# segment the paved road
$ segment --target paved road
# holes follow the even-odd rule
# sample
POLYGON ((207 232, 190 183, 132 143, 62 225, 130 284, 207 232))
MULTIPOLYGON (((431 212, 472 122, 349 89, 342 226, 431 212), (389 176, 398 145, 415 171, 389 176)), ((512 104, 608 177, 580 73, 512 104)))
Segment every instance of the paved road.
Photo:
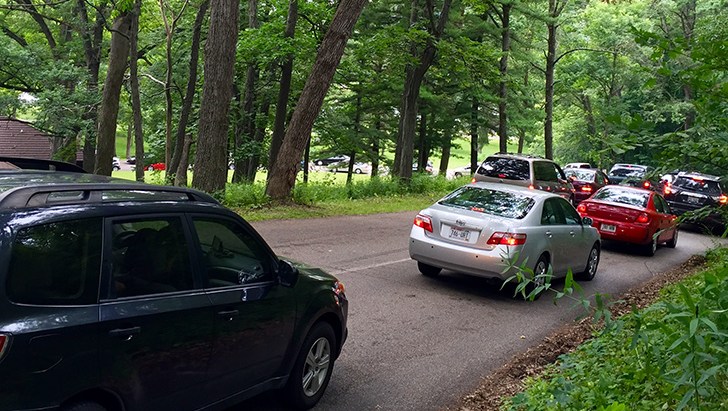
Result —
MULTIPOLYGON (((322 219, 260 222, 253 224, 278 254, 319 266, 335 274, 345 283, 350 301, 349 322, 349 338, 335 367, 331 383, 317 410, 437 410, 452 404, 477 386, 481 378, 497 368, 515 354, 524 351, 560 326, 576 318, 580 313, 566 302, 555 306, 547 296, 532 304, 512 299, 509 292, 480 279, 445 271, 436 280, 419 275, 415 262, 408 258, 407 239, 415 212, 405 212, 370 216, 342 217, 322 219)), ((660 248, 654 257, 641 256, 629 247, 605 246, 596 278, 585 286, 586 291, 618 294, 626 289, 685 261, 692 255, 701 254, 716 243, 716 239, 693 232, 681 231, 677 249, 660 248)), ((274 394, 265 394, 233 409, 283 409, 274 394)))

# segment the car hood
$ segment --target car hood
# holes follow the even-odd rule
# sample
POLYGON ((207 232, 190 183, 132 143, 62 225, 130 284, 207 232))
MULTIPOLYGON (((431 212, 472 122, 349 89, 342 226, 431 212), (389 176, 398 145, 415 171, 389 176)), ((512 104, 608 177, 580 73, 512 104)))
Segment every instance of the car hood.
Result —
POLYGON ((324 281, 338 281, 337 277, 329 273, 318 267, 312 266, 308 264, 298 261, 289 258, 285 256, 279 256, 279 259, 287 261, 291 263, 294 267, 298 269, 299 275, 304 276, 308 278, 313 280, 324 281))

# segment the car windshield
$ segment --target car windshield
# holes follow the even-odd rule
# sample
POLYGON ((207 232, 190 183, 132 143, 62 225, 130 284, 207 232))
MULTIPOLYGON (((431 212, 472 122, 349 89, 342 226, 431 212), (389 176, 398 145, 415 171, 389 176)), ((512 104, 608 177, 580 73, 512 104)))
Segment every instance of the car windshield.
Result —
POLYGON ((645 174, 646 170, 642 168, 615 168, 610 171, 610 175, 620 177, 638 177, 636 178, 643 177, 645 174))
POLYGON ((680 188, 712 196, 718 196, 722 193, 721 188, 718 182, 696 178, 684 177, 678 177, 673 183, 674 186, 680 188))
POLYGON ((469 186, 465 186, 455 191, 438 202, 438 204, 470 210, 507 218, 522 219, 531 209, 535 203, 533 199, 526 196, 513 193, 469 186))
POLYGON ((482 175, 504 179, 515 180, 528 180, 530 176, 530 169, 528 161, 510 158, 488 157, 478 169, 477 172, 482 175))
POLYGON ((642 192, 631 190, 626 190, 612 187, 608 187, 597 192, 592 198, 598 200, 629 205, 645 208, 649 199, 650 192, 642 192))
POLYGON ((573 177, 577 181, 583 181, 590 182, 594 181, 595 176, 596 172, 592 170, 578 169, 566 169, 564 171, 567 177, 573 177))

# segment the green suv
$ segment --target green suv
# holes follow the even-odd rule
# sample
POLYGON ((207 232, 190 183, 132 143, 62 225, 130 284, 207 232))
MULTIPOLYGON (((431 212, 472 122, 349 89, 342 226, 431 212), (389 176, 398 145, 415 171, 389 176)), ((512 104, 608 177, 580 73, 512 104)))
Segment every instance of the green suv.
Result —
POLYGON ((306 409, 315 405, 323 394, 347 336, 347 301, 341 281, 320 270, 280 259, 248 223, 208 195, 188 188, 155 186, 84 173, 30 170, 0 170, 0 393, 0 410, 44 409, 83 410, 172 410, 221 409, 270 389, 281 389, 293 407, 306 409))

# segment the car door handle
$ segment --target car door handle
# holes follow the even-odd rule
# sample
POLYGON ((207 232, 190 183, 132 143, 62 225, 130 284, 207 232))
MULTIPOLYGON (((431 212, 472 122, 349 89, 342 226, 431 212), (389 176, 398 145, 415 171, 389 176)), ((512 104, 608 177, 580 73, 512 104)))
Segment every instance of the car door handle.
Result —
POLYGON ((136 327, 125 328, 115 329, 109 331, 109 335, 113 337, 124 337, 127 341, 132 339, 133 336, 141 332, 141 327, 136 326, 136 327))
POLYGON ((575 236, 575 232, 573 231, 571 231, 569 232, 570 236, 574 237, 575 236))
POLYGON ((227 318, 228 320, 232 320, 235 317, 239 315, 239 311, 237 310, 230 310, 228 311, 221 311, 216 314, 220 317, 227 318))
POLYGON ((552 237, 552 232, 550 231, 546 231, 545 234, 547 237, 552 237))

